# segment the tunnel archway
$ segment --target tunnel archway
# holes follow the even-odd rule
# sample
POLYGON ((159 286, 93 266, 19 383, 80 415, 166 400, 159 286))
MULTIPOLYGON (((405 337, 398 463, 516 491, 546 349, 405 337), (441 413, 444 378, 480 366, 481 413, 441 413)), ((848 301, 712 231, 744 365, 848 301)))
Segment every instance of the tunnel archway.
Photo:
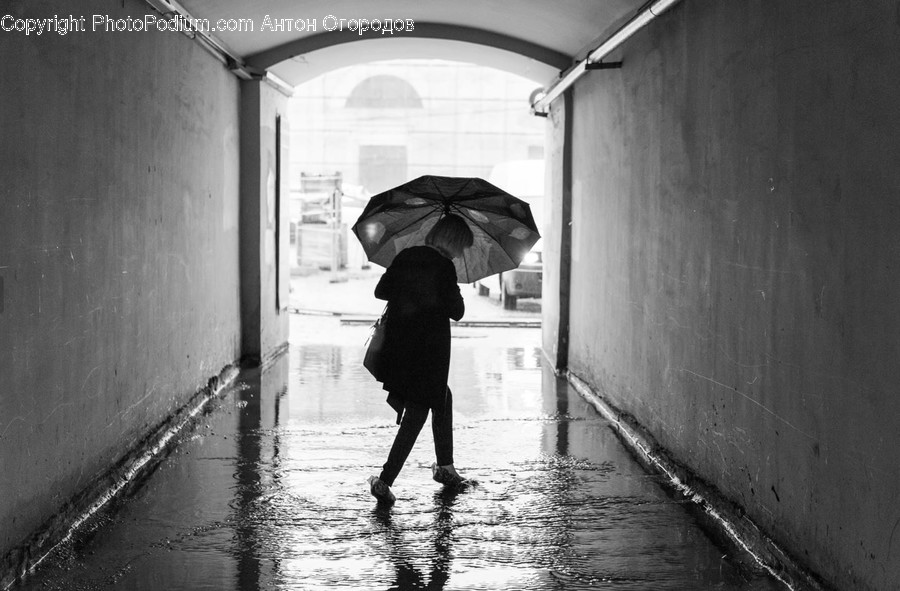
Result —
POLYGON ((9 165, 0 228, 0 309, 9 337, 0 365, 7 387, 0 403, 5 444, 0 460, 17 477, 0 483, 0 554, 26 561, 47 538, 39 528, 71 500, 77 512, 93 503, 92 484, 124 464, 122 452, 191 400, 198 383, 220 384, 218 369, 244 359, 264 364, 283 352, 285 315, 278 281, 281 117, 292 71, 302 78, 340 65, 394 56, 447 57, 502 67, 544 83, 574 60, 583 74, 547 111, 554 201, 554 255, 572 266, 553 286, 571 285, 572 339, 556 339, 559 356, 569 351, 569 370, 654 435, 669 455, 738 504, 742 518, 843 588, 881 588, 900 579, 895 492, 900 441, 887 420, 896 416, 898 285, 885 256, 896 252, 897 134, 897 25, 888 3, 860 3, 849 17, 837 2, 819 6, 812 20, 804 6, 747 6, 736 19, 733 3, 685 2, 670 12, 671 0, 416 2, 341 0, 137 0, 87 3, 108 25, 95 33, 60 0, 11 3, 0 36, 4 77, 41 80, 1 90, 9 165), (327 15, 413 19, 418 33, 361 38, 356 31, 259 30, 265 17, 316 21, 327 15), (256 21, 256 32, 187 30, 113 34, 157 16, 256 21), (589 60, 614 31, 628 33, 615 63, 589 60), (641 10, 654 23, 636 33, 631 17, 641 10), (27 34, 37 22, 60 35, 27 34), (541 47, 565 57, 541 58, 541 47), (845 490, 862 490, 848 505, 845 490), (832 92, 840 78, 854 81, 832 92))
MULTIPOLYGON (((501 163, 527 164, 543 173, 546 136, 544 120, 529 114, 528 93, 534 88, 532 80, 495 69, 455 61, 414 59, 375 62, 337 69, 297 88, 289 115, 292 122, 291 179, 308 179, 317 174, 328 176, 340 171, 344 200, 343 223, 352 226, 364 202, 374 194, 424 174, 490 178, 501 163), (394 81, 387 87, 374 81, 394 81)), ((538 197, 543 186, 543 174, 537 174, 506 190, 518 197, 535 200, 535 219, 541 219, 542 201, 538 197)), ((340 236, 347 246, 342 274, 358 272, 364 259, 352 232, 340 236)), ((290 247, 300 275, 315 265, 314 257, 321 252, 297 240, 290 247)), ((522 300, 518 311, 528 310, 530 323, 538 321, 539 300, 533 288, 537 281, 520 288, 522 300)), ((494 302, 499 310, 500 289, 475 295, 476 286, 462 285, 465 294, 471 291, 481 318, 489 314, 488 302, 494 302)), ((311 236, 318 231, 313 218, 298 220, 292 217, 292 232, 300 227, 311 236)), ((309 309, 319 300, 312 297, 297 303, 296 308, 309 309)), ((506 175, 492 181, 499 186, 510 185, 506 175)), ((308 190, 301 188, 297 198, 315 198, 308 190)), ((355 309, 367 310, 366 301, 355 309)))
POLYGON ((301 83, 330 70, 355 64, 413 57, 424 59, 439 59, 468 62, 517 74, 543 84, 572 63, 570 57, 553 49, 496 32, 471 27, 433 23, 416 23, 414 30, 401 36, 355 35, 323 33, 301 38, 250 56, 246 60, 250 66, 272 72, 292 85, 301 83))

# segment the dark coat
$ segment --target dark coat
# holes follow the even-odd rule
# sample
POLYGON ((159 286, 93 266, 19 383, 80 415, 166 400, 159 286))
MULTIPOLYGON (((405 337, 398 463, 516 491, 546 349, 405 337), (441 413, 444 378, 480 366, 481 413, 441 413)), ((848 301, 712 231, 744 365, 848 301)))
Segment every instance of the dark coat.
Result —
POLYGON ((457 282, 455 268, 452 261, 431 247, 418 246, 405 249, 399 253, 374 289, 376 298, 388 301, 383 354, 384 370, 383 388, 390 393, 388 401, 400 414, 405 403, 410 402, 433 407, 444 403, 450 360, 450 319, 459 320, 463 316, 465 307, 457 282))

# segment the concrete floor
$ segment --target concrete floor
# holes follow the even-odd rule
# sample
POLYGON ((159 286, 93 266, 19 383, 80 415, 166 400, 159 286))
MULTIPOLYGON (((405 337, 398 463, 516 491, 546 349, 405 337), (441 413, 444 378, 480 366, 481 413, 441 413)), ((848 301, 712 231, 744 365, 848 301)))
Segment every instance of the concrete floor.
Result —
POLYGON ((40 566, 36 573, 16 589, 241 590, 276 589, 484 589, 775 590, 781 586, 711 542, 685 507, 688 503, 670 494, 636 464, 595 410, 541 365, 540 330, 529 328, 455 328, 451 384, 454 390, 457 466, 480 485, 462 494, 445 491, 429 477, 434 448, 427 426, 394 488, 399 500, 392 509, 379 508, 364 483, 383 463, 396 428, 380 387, 360 367, 367 327, 341 325, 338 318, 291 315, 291 352, 266 372, 248 371, 192 425, 154 469, 40 566))

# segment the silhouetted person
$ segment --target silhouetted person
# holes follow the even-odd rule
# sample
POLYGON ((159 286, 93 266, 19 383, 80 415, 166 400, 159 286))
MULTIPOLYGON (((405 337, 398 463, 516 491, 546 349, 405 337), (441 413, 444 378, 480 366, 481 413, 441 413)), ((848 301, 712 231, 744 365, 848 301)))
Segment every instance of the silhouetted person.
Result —
POLYGON ((473 234, 464 220, 456 215, 445 214, 435 225, 426 237, 426 245, 407 248, 398 254, 376 286, 374 297, 388 301, 383 356, 383 388, 388 391, 388 403, 397 411, 399 428, 387 460, 379 477, 369 477, 370 491, 381 502, 392 503, 396 500, 390 489, 409 455, 431 410, 436 460, 432 467, 434 481, 454 486, 465 482, 453 466, 452 395, 447 383, 450 359, 450 319, 459 320, 464 314, 465 307, 458 285, 453 259, 460 256, 473 242, 473 234))

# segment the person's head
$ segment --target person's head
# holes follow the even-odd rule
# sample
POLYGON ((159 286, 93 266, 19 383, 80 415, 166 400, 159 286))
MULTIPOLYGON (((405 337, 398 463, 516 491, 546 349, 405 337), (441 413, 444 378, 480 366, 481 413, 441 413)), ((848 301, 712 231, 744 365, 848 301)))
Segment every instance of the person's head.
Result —
POLYGON ((463 218, 453 214, 445 214, 435 225, 426 236, 425 243, 443 252, 451 258, 459 257, 467 247, 473 246, 474 238, 472 232, 463 218))

